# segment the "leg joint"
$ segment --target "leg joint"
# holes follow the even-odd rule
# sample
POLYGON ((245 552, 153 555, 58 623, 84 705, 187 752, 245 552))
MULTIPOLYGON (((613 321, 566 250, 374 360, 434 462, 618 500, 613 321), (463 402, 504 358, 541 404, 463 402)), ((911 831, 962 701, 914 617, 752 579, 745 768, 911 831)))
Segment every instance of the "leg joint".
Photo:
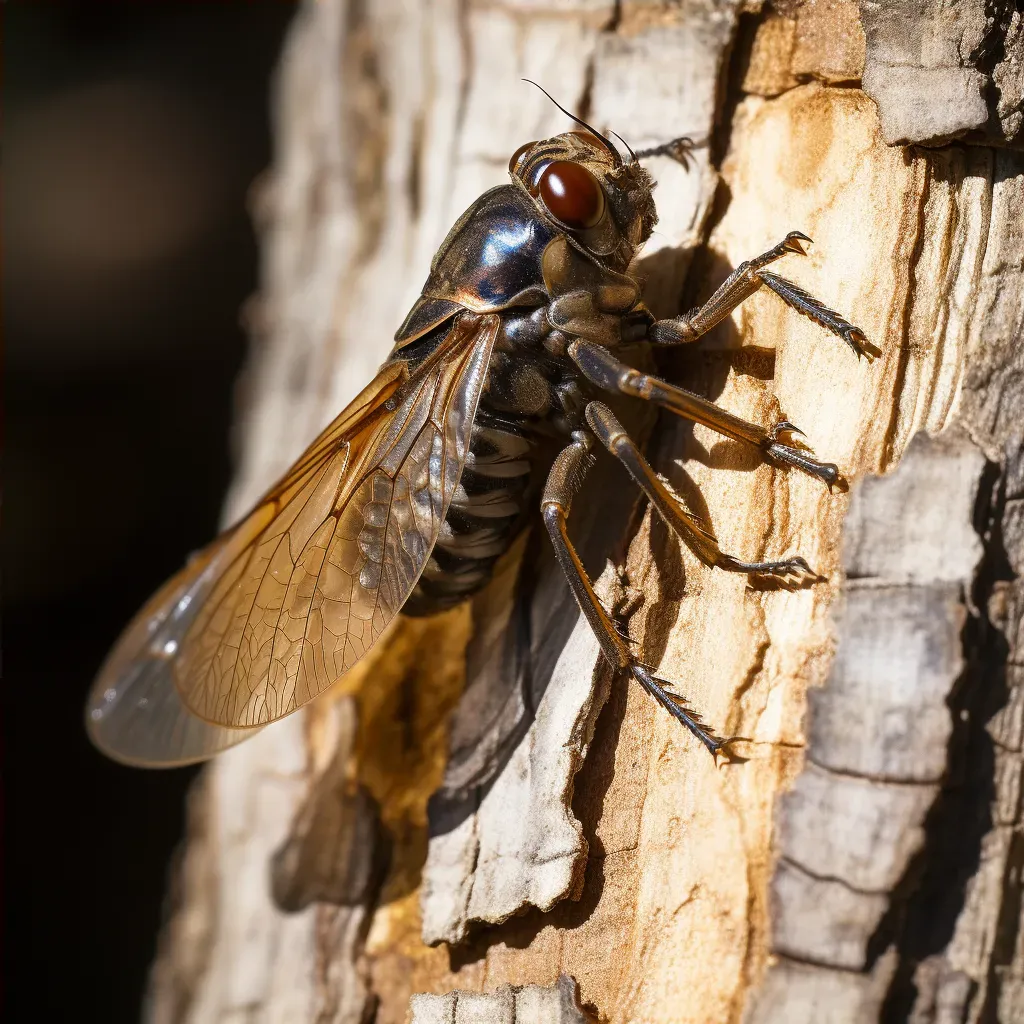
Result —
POLYGON ((543 500, 541 509, 544 522, 550 532, 560 533, 561 525, 566 521, 566 508, 556 499, 546 496, 543 500))
POLYGON ((606 448, 614 454, 618 453, 623 447, 632 443, 622 426, 608 407, 601 402, 595 401, 588 404, 585 414, 588 424, 606 448))
POLYGON ((673 345, 682 344, 694 341, 699 337, 699 333, 693 325, 689 316, 680 316, 670 319, 657 321, 648 329, 648 340, 654 344, 663 345, 673 345))
POLYGON ((640 372, 632 368, 626 368, 621 371, 617 379, 618 390, 625 394, 640 397, 644 394, 644 387, 647 382, 647 375, 640 372))
POLYGON ((583 340, 577 340, 569 346, 569 355, 590 382, 603 389, 613 391, 622 391, 628 386, 627 374, 636 374, 636 371, 624 366, 613 354, 603 347, 583 340))
POLYGON ((612 454, 621 459, 638 451, 636 443, 622 430, 610 436, 605 442, 607 448, 612 454))

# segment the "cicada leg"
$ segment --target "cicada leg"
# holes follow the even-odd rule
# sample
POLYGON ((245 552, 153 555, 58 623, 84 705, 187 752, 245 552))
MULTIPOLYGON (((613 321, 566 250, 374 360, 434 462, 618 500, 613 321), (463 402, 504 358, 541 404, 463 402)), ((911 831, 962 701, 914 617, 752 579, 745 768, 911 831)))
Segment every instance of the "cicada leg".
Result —
POLYGON ((571 443, 558 455, 548 476, 542 500, 542 514, 553 544, 556 556, 581 610, 591 626, 605 657, 616 667, 628 671, 661 706, 680 722, 715 756, 721 753, 731 760, 740 760, 728 750, 731 740, 718 738, 671 688, 671 684, 655 675, 632 654, 627 639, 620 634, 612 618, 601 603, 567 532, 567 524, 572 498, 592 460, 593 437, 586 431, 575 431, 571 443))
POLYGON ((674 345, 695 341, 720 322, 747 298, 763 286, 767 286, 791 307, 842 339, 859 356, 866 356, 869 360, 880 354, 880 350, 869 342, 861 329, 851 324, 839 314, 792 282, 775 274, 765 272, 763 268, 789 253, 806 254, 802 243, 811 241, 807 235, 794 231, 774 247, 755 258, 740 264, 706 302, 688 315, 657 321, 650 327, 648 337, 656 345, 674 345))
POLYGON ((722 551, 715 537, 696 515, 689 511, 659 477, 609 408, 601 402, 591 402, 586 409, 586 421, 607 450, 622 463, 636 484, 643 490, 662 519, 704 564, 732 572, 745 573, 761 579, 774 579, 781 587, 792 588, 824 579, 811 569, 806 560, 798 556, 779 561, 745 562, 722 551))
POLYGON ((769 460, 798 468, 822 480, 830 487, 840 480, 839 468, 831 463, 819 462, 813 452, 797 438, 803 432, 787 421, 780 421, 769 430, 737 417, 709 401, 668 383, 660 378, 640 372, 620 361, 607 348, 578 339, 569 346, 568 353, 585 377, 598 388, 650 401, 694 422, 700 423, 726 436, 758 447, 769 460))

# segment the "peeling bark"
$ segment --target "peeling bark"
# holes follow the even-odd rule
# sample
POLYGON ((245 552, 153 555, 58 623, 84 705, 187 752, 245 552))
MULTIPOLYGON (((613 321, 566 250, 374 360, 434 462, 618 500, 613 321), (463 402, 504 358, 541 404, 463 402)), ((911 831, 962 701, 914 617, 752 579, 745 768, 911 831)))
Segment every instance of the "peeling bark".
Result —
POLYGON ((704 142, 689 173, 667 160, 653 161, 661 223, 639 266, 648 303, 662 316, 696 304, 733 268, 798 229, 815 239, 808 258, 789 257, 784 273, 855 320, 883 353, 870 367, 768 293, 757 293, 702 344, 663 361, 662 373, 754 421, 794 420, 852 482, 848 495, 763 464, 707 431, 661 417, 647 448, 659 472, 712 524, 724 549, 748 559, 801 553, 829 582, 797 593, 764 590, 698 564, 613 473, 597 478, 574 524, 607 601, 624 611, 643 656, 724 731, 746 737, 747 763, 720 768, 641 693, 608 671, 541 545, 526 542, 495 587, 531 579, 529 673, 498 655, 505 633, 491 617, 496 590, 436 620, 403 620, 333 695, 218 758, 193 794, 190 830, 151 987, 149 1020, 204 1022, 532 1019, 520 1011, 521 995, 571 974, 587 1013, 607 1021, 1012 1021, 1024 1017, 1021 779, 1024 769, 1024 174, 1014 102, 1020 17, 998 4, 961 4, 954 34, 947 4, 879 5, 789 0, 761 8, 724 1, 308 2, 299 9, 275 85, 277 158, 255 201, 264 254, 261 294, 248 310, 256 345, 240 396, 242 457, 228 512, 239 513, 376 369, 449 225, 477 194, 503 178, 508 156, 524 141, 564 130, 565 119, 519 77, 532 77, 581 114, 643 146, 687 133, 704 142), (954 78, 978 89, 984 108, 944 102, 954 78))
POLYGON ((1010 0, 939 0, 887 2, 864 0, 860 4, 867 44, 863 87, 878 105, 884 137, 889 144, 923 143, 931 145, 966 136, 987 142, 1019 144, 1024 140, 1024 12, 1010 0))

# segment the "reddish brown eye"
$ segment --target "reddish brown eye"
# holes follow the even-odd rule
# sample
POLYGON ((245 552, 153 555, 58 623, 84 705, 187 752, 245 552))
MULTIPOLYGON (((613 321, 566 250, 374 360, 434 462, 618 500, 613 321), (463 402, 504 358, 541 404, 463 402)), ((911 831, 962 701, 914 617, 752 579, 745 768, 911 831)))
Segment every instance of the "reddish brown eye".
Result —
POLYGON ((580 164, 564 161, 552 162, 544 171, 539 182, 539 192, 546 206, 553 216, 567 226, 574 229, 583 229, 595 226, 601 219, 604 213, 605 203, 603 190, 592 174, 580 164))
POLYGON ((536 142, 528 142, 517 149, 509 161, 509 171, 514 174, 518 169, 520 164, 525 156, 536 144, 536 142))

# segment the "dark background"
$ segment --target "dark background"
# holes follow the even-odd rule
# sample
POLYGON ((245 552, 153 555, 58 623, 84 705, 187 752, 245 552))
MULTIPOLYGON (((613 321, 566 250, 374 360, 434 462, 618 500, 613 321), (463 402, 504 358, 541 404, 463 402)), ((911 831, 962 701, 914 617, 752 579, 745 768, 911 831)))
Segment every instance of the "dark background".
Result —
POLYGON ((231 466, 230 431, 233 385, 246 353, 238 308, 257 285, 257 250, 245 204, 249 185, 270 162, 269 80, 293 7, 287 3, 235 4, 3 4, 3 296, 6 507, 3 532, 5 995, 8 1021, 100 1020, 108 1024, 138 1020, 147 971, 154 954, 170 858, 182 835, 185 793, 195 771, 143 772, 108 763, 89 746, 82 728, 82 707, 91 678, 119 630, 148 594, 215 532, 231 466))

